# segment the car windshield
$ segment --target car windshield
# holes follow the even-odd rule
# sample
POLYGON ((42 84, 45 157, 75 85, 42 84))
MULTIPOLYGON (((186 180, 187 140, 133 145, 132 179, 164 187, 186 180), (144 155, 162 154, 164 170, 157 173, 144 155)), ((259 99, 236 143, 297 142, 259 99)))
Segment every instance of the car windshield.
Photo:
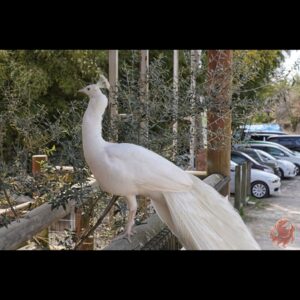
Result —
POLYGON ((287 148, 279 144, 278 143, 278 148, 283 151, 289 153, 291 155, 296 156, 295 152, 290 150, 290 149, 287 148))
POLYGON ((264 160, 262 161, 267 161, 268 159, 272 160, 276 160, 276 158, 268 153, 262 150, 257 150, 258 155, 264 160))
POLYGON ((271 145, 279 149, 284 152, 294 156, 298 155, 295 153, 297 152, 292 151, 286 147, 281 145, 281 144, 276 143, 272 142, 263 142, 261 143, 258 142, 254 143, 250 143, 252 144, 266 146, 271 146, 271 145))
POLYGON ((253 159, 258 161, 262 159, 261 158, 255 151, 249 151, 245 150, 244 152, 242 149, 242 152, 253 158, 253 159))
POLYGON ((245 160, 243 161, 247 160, 252 162, 253 164, 257 165, 261 165, 260 163, 253 158, 247 154, 243 152, 238 152, 238 154, 233 153, 232 157, 237 158, 238 156, 240 161, 245 160), (243 158, 240 157, 242 156, 243 158))

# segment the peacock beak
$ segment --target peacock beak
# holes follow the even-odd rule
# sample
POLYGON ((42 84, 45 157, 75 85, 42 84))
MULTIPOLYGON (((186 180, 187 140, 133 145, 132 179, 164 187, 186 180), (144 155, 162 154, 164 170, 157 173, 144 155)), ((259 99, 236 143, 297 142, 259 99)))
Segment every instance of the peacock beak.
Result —
POLYGON ((77 91, 80 93, 84 93, 85 95, 85 89, 84 88, 77 91))

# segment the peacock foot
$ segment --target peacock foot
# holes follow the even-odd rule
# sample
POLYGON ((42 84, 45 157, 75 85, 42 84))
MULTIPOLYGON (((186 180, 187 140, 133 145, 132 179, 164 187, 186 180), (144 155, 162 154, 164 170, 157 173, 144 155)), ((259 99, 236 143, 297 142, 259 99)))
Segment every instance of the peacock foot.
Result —
POLYGON ((126 232, 113 239, 113 241, 119 240, 122 239, 128 239, 126 240, 130 243, 132 242, 131 237, 132 236, 136 233, 136 230, 132 229, 131 231, 127 231, 126 229, 126 232))

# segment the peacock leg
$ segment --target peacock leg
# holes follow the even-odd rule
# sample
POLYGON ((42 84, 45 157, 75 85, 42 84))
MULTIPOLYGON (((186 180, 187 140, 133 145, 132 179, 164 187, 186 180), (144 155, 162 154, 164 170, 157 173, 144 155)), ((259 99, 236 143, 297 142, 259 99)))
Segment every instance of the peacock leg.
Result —
POLYGON ((128 205, 129 212, 128 219, 126 226, 126 228, 124 234, 121 235, 114 240, 125 238, 130 242, 131 242, 131 236, 136 232, 133 228, 135 222, 134 218, 135 219, 137 208, 137 204, 136 197, 135 195, 133 196, 128 196, 126 197, 128 205))

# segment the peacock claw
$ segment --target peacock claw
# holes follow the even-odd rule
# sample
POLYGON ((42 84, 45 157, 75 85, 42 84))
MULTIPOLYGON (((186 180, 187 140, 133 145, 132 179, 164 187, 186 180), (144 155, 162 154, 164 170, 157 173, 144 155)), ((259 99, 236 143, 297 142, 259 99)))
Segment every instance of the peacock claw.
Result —
POLYGON ((134 225, 136 225, 137 226, 147 224, 147 222, 143 221, 145 222, 140 222, 134 225))
POLYGON ((132 241, 130 237, 130 236, 125 237, 125 239, 130 243, 132 243, 132 241))
POLYGON ((130 243, 132 242, 131 237, 132 236, 136 233, 136 230, 132 229, 131 232, 126 232, 122 234, 118 237, 116 237, 113 241, 119 240, 121 239, 125 239, 130 243))

